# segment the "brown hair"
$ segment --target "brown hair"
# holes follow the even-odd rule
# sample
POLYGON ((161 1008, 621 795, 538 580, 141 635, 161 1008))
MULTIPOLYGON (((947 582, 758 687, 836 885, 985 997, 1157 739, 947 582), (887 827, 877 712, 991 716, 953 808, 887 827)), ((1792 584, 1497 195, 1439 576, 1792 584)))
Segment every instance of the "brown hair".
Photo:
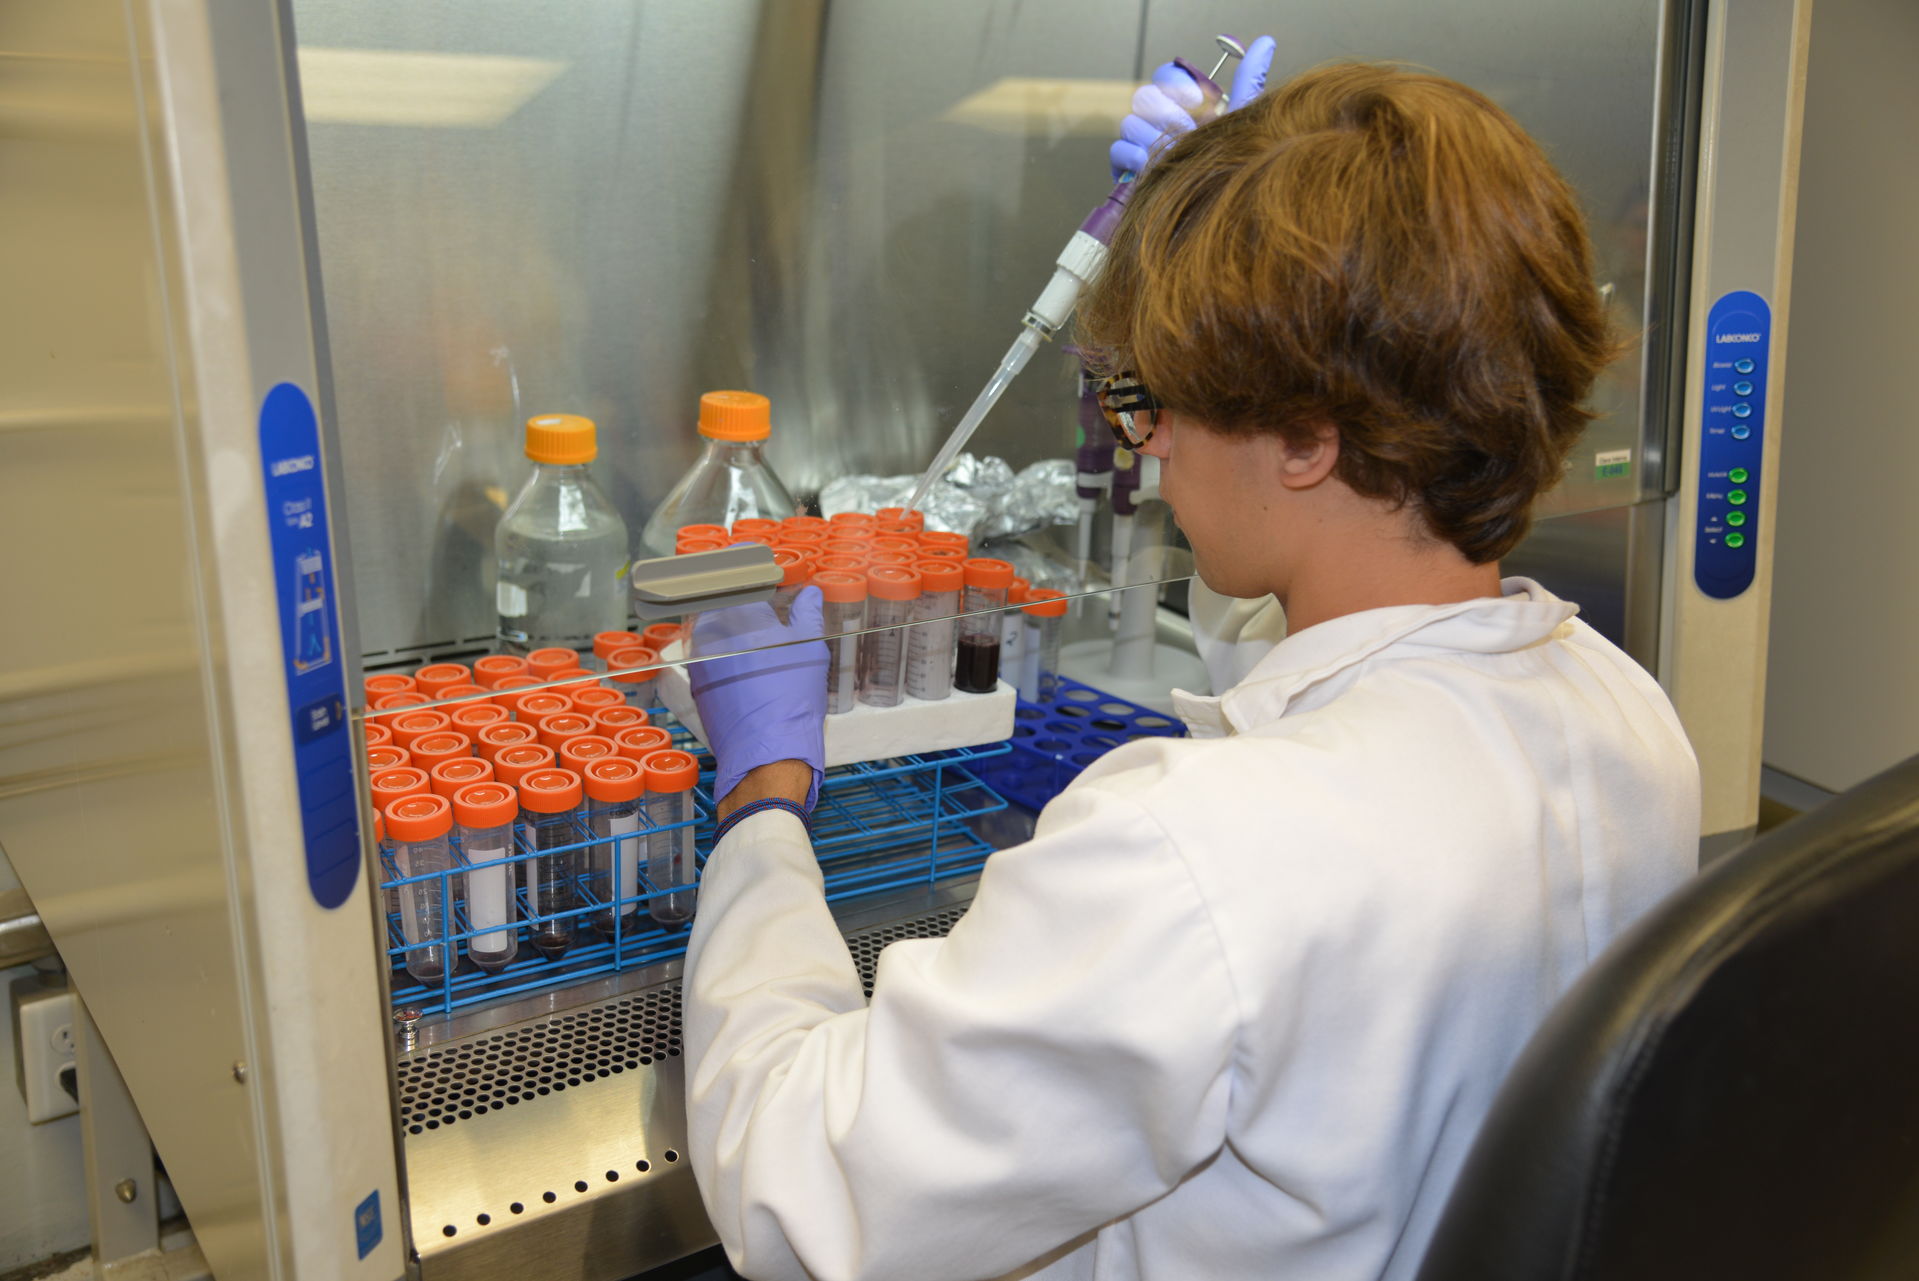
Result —
POLYGON ((1142 177, 1116 230, 1107 266, 1080 304, 1079 341, 1107 371, 1130 370, 1166 405, 1221 433, 1308 436, 1314 423, 1331 422, 1341 434, 1337 476, 1360 495, 1415 505, 1432 533, 1478 564, 1497 560, 1525 536, 1535 497, 1556 482, 1572 445, 1591 416, 1580 404, 1617 347, 1593 278, 1591 250, 1576 195, 1533 140, 1493 102, 1454 81, 1380 65, 1341 64, 1317 68, 1176 141, 1142 177))

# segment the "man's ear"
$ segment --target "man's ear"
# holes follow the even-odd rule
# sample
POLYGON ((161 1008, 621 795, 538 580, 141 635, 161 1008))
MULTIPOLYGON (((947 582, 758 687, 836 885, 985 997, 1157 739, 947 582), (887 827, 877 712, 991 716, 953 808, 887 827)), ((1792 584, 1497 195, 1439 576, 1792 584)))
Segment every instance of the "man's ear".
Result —
POLYGON ((1310 435, 1295 439, 1286 437, 1281 446, 1280 481, 1287 489, 1300 490, 1312 488, 1332 475, 1339 459, 1340 441, 1338 430, 1332 423, 1323 421, 1310 424, 1310 435))

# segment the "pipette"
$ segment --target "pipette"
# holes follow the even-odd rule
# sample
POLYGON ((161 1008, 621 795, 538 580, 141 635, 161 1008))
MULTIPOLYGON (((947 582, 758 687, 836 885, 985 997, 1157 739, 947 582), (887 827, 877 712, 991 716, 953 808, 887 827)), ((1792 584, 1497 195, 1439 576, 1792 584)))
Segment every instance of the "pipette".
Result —
MULTIPOLYGON (((1103 202, 1084 220, 1057 259, 1053 277, 1025 315, 1018 335, 995 371, 935 457, 904 506, 919 509, 934 483, 947 469, 1016 376, 1024 369, 1042 342, 1049 340, 1067 321, 1085 284, 1097 275, 1107 256, 1107 243, 1131 194, 1135 174, 1123 173, 1103 202)), ((1191 113, 1196 122, 1206 121, 1219 112, 1225 96, 1214 79, 1229 60, 1244 56, 1244 47, 1228 34, 1216 37, 1222 56, 1208 75, 1179 58, 1174 62, 1191 76, 1202 93, 1202 105, 1191 113)))

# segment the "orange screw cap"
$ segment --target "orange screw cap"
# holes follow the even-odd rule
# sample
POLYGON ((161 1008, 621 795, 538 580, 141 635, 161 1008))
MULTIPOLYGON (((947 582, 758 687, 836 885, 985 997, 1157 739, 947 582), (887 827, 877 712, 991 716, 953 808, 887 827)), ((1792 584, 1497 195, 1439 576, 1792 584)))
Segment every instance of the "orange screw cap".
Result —
POLYGON ((568 465, 589 463, 597 457, 597 427, 591 419, 571 414, 547 414, 530 418, 525 425, 524 449, 526 456, 537 463, 568 465))
POLYGON ((450 804, 444 797, 429 794, 411 796, 390 802, 383 811, 386 829, 392 839, 401 842, 419 842, 444 837, 452 828, 452 812, 450 804))

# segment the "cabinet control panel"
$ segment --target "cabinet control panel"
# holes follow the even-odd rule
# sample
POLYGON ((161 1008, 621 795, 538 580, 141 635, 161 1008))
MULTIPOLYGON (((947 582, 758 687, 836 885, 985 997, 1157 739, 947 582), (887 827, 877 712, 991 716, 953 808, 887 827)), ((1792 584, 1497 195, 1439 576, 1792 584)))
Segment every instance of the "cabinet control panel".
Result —
POLYGON ((1718 299, 1709 312, 1706 339, 1698 503, 1694 569, 1695 583, 1705 595, 1719 599, 1736 598, 1752 585, 1756 569, 1758 505, 1769 380, 1770 310, 1764 299, 1750 291, 1734 291, 1718 299))
POLYGON ((353 890, 361 858, 352 750, 345 690, 318 424, 310 400, 298 386, 282 382, 267 395, 258 422, 271 548, 278 594, 283 655, 309 886, 314 898, 325 908, 339 907, 353 890))

